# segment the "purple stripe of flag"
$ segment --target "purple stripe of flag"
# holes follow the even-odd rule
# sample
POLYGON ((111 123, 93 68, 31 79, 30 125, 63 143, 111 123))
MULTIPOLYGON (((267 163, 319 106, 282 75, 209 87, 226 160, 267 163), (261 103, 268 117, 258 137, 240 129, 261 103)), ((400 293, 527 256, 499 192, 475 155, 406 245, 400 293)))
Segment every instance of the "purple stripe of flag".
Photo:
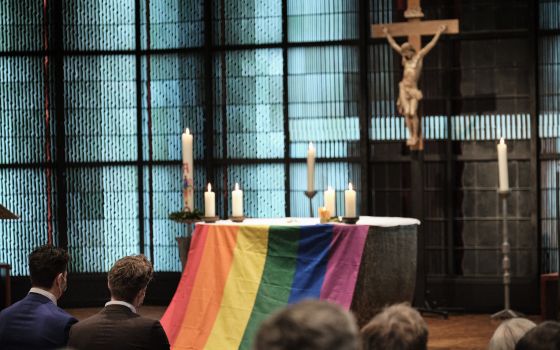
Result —
POLYGON ((349 310, 352 299, 354 292, 364 248, 369 226, 361 225, 349 226, 351 225, 334 225, 330 251, 330 255, 324 280, 321 290, 320 298, 334 302, 349 310))

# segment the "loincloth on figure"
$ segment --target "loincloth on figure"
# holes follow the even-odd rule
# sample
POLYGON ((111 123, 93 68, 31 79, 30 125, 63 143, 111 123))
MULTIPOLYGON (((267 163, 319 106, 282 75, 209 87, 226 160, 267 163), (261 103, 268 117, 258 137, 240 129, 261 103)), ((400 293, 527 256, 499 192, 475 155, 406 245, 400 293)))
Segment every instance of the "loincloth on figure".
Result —
POLYGON ((406 109, 407 109, 410 102, 408 101, 413 100, 420 101, 423 97, 422 92, 418 88, 411 86, 406 86, 408 85, 401 81, 399 84, 400 94, 399 92, 399 97, 397 100, 397 108, 399 113, 404 115, 406 109))

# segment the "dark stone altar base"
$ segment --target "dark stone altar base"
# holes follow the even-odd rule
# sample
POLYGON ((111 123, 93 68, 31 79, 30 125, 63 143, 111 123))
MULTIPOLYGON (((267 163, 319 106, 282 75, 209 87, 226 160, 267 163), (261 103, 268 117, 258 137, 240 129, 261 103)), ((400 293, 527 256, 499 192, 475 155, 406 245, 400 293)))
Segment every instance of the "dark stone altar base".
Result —
POLYGON ((360 327, 364 326, 367 322, 385 306, 401 302, 407 302, 412 303, 416 279, 417 255, 417 225, 386 227, 370 227, 367 237, 351 308, 355 315, 360 327))

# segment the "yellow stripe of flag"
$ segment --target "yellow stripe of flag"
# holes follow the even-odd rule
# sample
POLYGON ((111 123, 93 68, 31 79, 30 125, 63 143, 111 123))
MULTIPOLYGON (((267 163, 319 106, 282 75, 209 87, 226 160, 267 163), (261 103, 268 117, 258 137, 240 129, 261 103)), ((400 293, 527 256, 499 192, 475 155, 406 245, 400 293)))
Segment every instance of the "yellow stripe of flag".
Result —
POLYGON ((232 267, 226 283, 220 309, 207 343, 204 348, 210 350, 238 349, 242 339, 253 308, 261 280, 267 253, 268 239, 268 226, 241 226, 237 238, 237 244, 234 251, 232 267))

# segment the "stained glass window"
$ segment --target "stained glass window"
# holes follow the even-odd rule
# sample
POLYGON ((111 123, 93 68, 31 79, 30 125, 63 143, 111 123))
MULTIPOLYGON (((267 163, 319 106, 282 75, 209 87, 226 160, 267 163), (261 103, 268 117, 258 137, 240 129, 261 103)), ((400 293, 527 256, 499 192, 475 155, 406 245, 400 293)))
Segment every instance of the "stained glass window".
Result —
POLYGON ((86 0, 78 0, 76 1, 66 1, 62 2, 63 6, 64 48, 68 50, 132 50, 135 46, 135 0, 102 0, 94 2, 86 0))

